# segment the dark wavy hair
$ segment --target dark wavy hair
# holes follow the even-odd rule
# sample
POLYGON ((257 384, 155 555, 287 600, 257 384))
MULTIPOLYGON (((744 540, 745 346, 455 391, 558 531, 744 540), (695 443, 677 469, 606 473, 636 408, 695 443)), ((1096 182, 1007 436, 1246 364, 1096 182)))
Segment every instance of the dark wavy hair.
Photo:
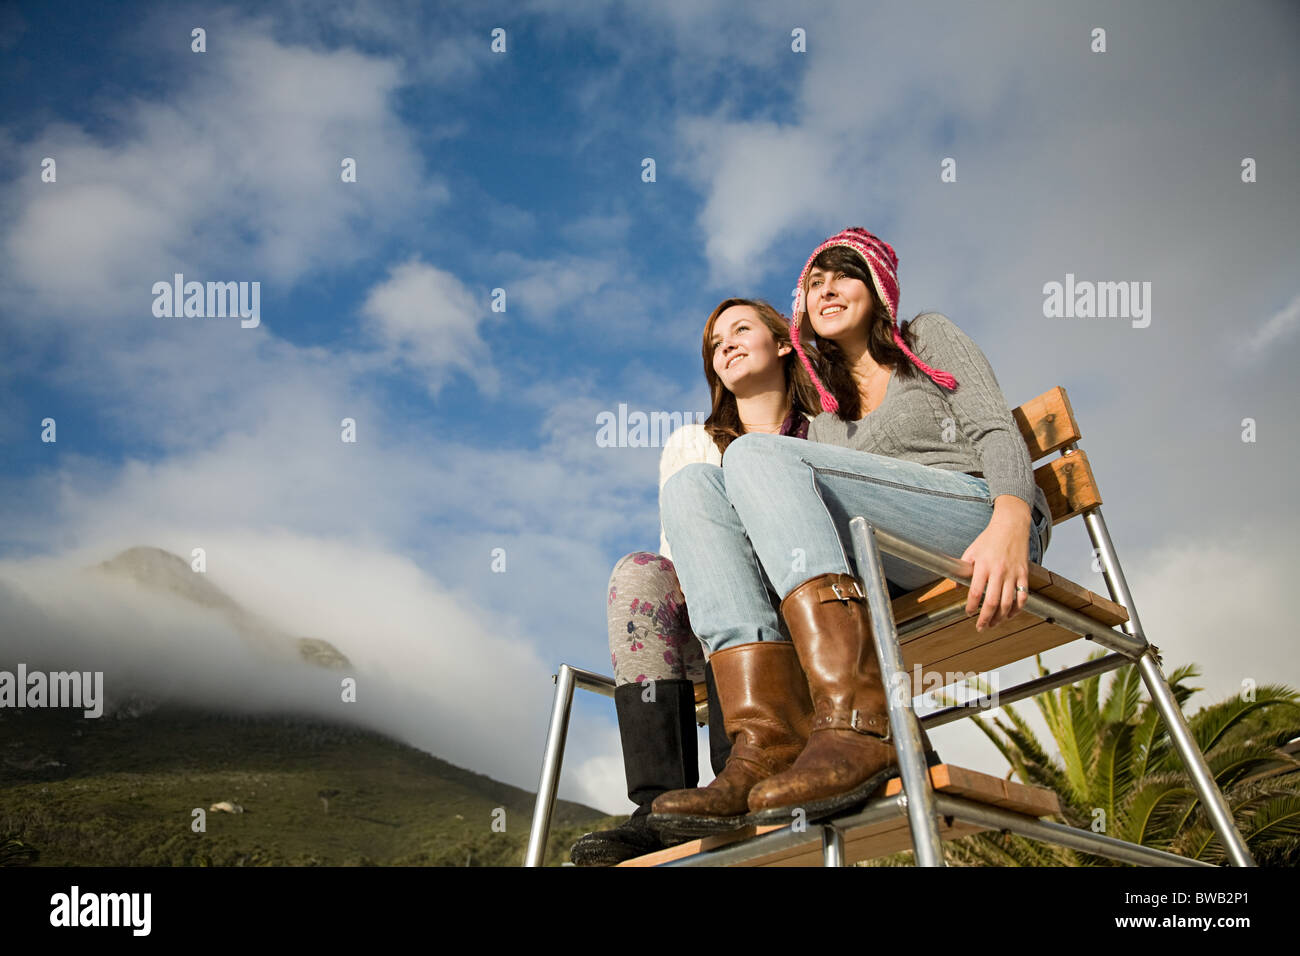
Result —
MULTIPOLYGON (((878 364, 890 367, 901 377, 910 378, 921 373, 896 343, 892 333, 892 320, 861 257, 850 248, 834 245, 817 256, 808 270, 809 274, 815 269, 841 273, 863 281, 872 294, 873 303, 868 332, 868 351, 878 364)), ((861 418, 861 399, 856 382, 839 345, 816 334, 807 311, 807 280, 804 282, 804 311, 800 318, 801 342, 823 383, 839 404, 838 417, 852 422, 861 418)), ((909 322, 900 322, 900 330, 904 342, 915 354, 916 348, 909 322)))
MULTIPOLYGON (((725 452, 730 443, 744 433, 735 396, 724 384, 713 368, 713 350, 710 341, 717 318, 732 306, 750 306, 775 338, 778 346, 791 344, 788 325, 784 317, 767 301, 742 298, 727 298, 713 310, 704 328, 702 346, 704 372, 711 394, 711 412, 703 426, 721 452, 725 452)), ((821 412, 820 398, 796 352, 792 349, 782 359, 788 401, 793 412, 815 415, 821 412)))

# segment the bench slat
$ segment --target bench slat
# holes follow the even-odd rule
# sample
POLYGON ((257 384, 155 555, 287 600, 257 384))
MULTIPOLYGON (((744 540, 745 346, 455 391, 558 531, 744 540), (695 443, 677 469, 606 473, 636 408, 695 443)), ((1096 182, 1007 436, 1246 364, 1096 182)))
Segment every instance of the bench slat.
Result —
POLYGON ((1064 387, 1058 386, 1012 410, 1013 414, 1029 452, 1031 463, 1080 439, 1081 433, 1064 387))
POLYGON ((911 673, 919 665, 922 670, 929 670, 934 662, 947 659, 965 651, 973 650, 998 640, 1003 637, 1014 635, 1043 623, 1042 619, 1024 610, 1008 620, 982 631, 976 629, 977 617, 970 617, 922 636, 916 637, 903 643, 902 648, 905 668, 911 673))
POLYGON ((1034 470, 1035 482, 1044 492, 1052 517, 1053 526, 1103 504, 1086 452, 1077 450, 1052 460, 1034 470))
POLYGON ((930 672, 960 673, 974 672, 979 673, 993 671, 1012 663, 1032 658, 1037 654, 1082 639, 1069 629, 1039 620, 1033 627, 969 649, 945 659, 934 661, 924 667, 930 672))
MULTIPOLYGON (((1122 624, 1128 620, 1127 611, 1120 605, 1036 564, 1029 563, 1029 585, 1031 592, 1039 593, 1083 614, 1110 626, 1122 624)), ((904 594, 894 599, 891 604, 896 622, 902 624, 923 614, 937 611, 965 601, 970 591, 966 586, 945 579, 904 594)))

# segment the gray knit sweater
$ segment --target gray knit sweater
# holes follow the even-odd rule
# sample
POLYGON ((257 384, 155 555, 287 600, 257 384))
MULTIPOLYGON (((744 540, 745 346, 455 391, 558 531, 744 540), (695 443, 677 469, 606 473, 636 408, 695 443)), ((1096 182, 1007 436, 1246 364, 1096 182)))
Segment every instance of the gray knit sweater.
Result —
MULTIPOLYGON (((1049 514, 1045 494, 1035 483, 1029 453, 989 363, 979 347, 946 316, 932 312, 919 315, 909 326, 915 337, 917 357, 933 368, 951 373, 959 384, 953 392, 937 385, 923 372, 908 380, 891 373, 883 402, 862 420, 848 422, 829 412, 814 417, 807 439, 911 461, 938 468, 984 476, 992 499, 1004 494, 1013 495, 1049 514)), ((1049 524, 1043 544, 1045 550, 1051 533, 1049 524)))

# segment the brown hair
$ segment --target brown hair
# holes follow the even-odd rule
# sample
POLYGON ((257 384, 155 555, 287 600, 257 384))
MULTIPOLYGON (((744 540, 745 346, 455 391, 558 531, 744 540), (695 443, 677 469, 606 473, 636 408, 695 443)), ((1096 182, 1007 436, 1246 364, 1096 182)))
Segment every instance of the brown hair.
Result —
MULTIPOLYGON (((808 269, 809 275, 815 269, 841 273, 863 281, 871 292, 873 304, 868 331, 868 352, 878 364, 891 367, 901 378, 910 378, 920 373, 894 340, 892 331, 893 321, 860 255, 848 247, 834 246, 819 254, 808 269)), ((861 418, 861 398, 857 384, 838 344, 817 334, 806 309, 807 279, 804 288, 805 309, 801 316, 801 345, 806 349, 818 375, 839 405, 837 416, 844 420, 853 421, 861 418)), ((915 342, 910 330, 910 322, 901 322, 900 331, 904 341, 915 354, 915 342)))
MULTIPOLYGON (((711 412, 703 426, 721 452, 725 452, 730 443, 744 433, 735 396, 724 384, 713 368, 713 349, 710 341, 716 321, 721 314, 734 306, 751 307, 776 340, 778 347, 791 345, 788 324, 782 315, 766 301, 742 298, 727 298, 713 310, 704 328, 702 350, 705 377, 711 392, 711 412)), ((796 352, 792 349, 782 359, 787 398, 793 412, 814 415, 821 411, 820 400, 806 370, 799 361, 796 352)))

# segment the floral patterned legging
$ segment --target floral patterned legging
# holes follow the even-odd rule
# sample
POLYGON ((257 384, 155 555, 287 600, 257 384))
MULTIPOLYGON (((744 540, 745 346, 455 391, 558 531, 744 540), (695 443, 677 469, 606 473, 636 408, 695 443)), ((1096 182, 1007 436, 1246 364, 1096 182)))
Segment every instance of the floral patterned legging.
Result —
POLYGON ((703 683, 705 662, 702 645, 691 629, 684 599, 672 561, 659 554, 641 551, 627 555, 614 566, 609 582, 607 612, 610 654, 617 685, 654 680, 688 679, 695 683, 703 683))

